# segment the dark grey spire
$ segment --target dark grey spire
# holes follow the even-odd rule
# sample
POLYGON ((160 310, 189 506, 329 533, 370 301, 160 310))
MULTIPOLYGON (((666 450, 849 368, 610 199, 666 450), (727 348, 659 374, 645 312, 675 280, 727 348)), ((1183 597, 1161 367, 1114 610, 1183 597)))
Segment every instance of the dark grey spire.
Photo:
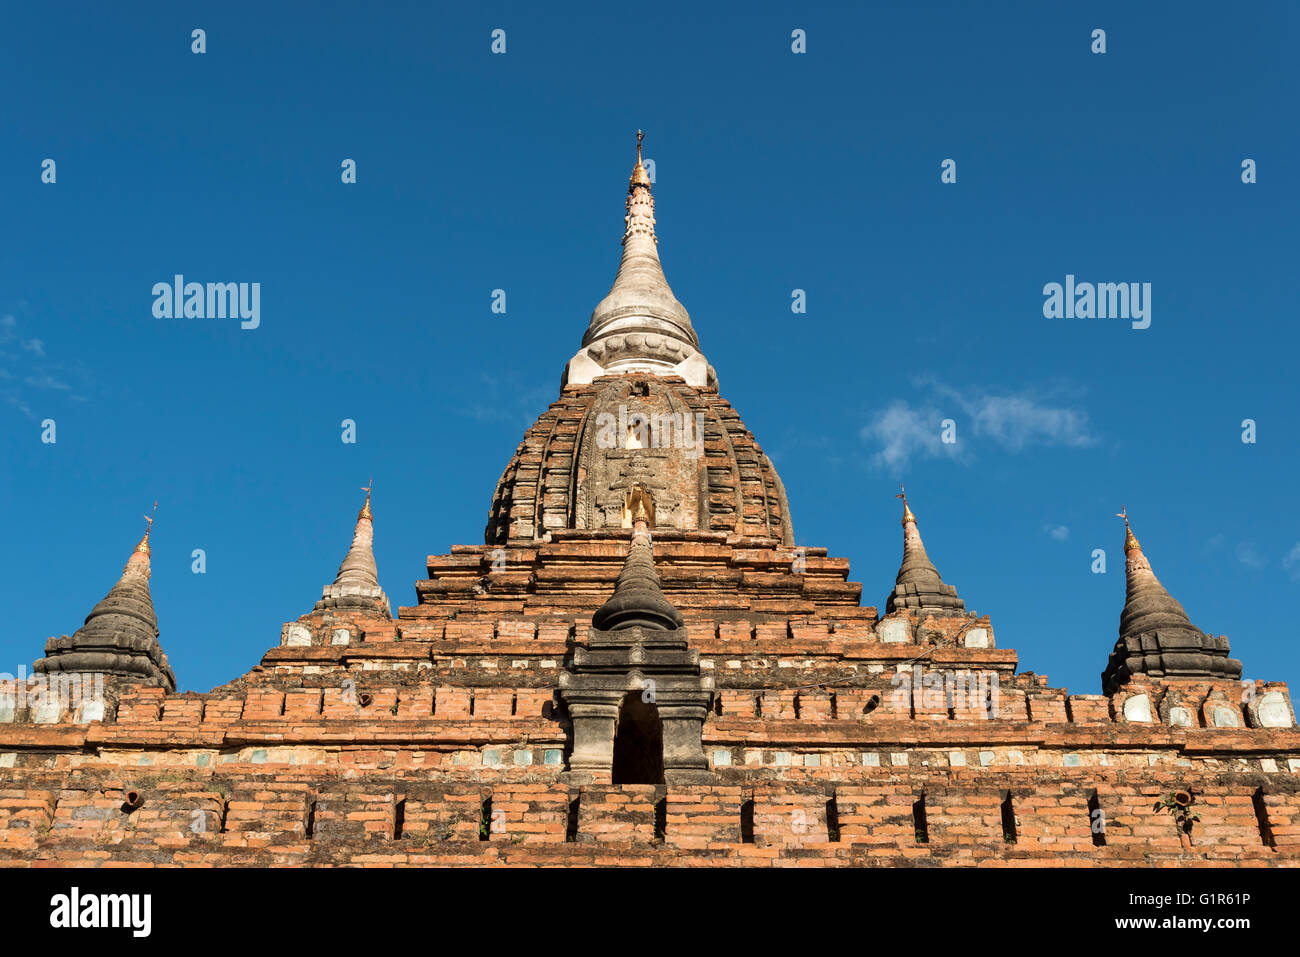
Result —
POLYGON ((1103 690, 1109 694, 1135 674, 1146 674, 1154 677, 1239 679, 1242 671, 1241 661, 1229 657, 1230 648, 1226 637, 1209 635, 1193 625, 1180 603, 1174 599, 1156 577, 1129 525, 1126 513, 1122 512, 1126 527, 1126 602, 1121 614, 1118 639, 1102 674, 1103 690))
POLYGON ((904 549, 902 562, 896 580, 896 585, 886 601, 886 614, 898 611, 913 610, 951 617, 966 615, 964 603, 958 596, 955 588, 943 582, 937 569, 929 558, 916 525, 916 521, 903 493, 896 497, 903 498, 904 511, 902 522, 904 533, 904 549))
POLYGON ((650 535, 644 525, 638 525, 634 533, 627 559, 616 583, 614 593, 593 615, 592 627, 602 631, 613 631, 638 626, 648 629, 671 631, 683 627, 683 615, 664 597, 654 563, 650 535))
POLYGON ((49 638, 45 646, 45 656, 33 664, 36 673, 99 673, 138 679, 147 684, 175 691, 175 678, 157 638, 159 633, 148 582, 151 574, 149 535, 148 529, 126 564, 119 580, 92 610, 81 627, 71 637, 49 638))

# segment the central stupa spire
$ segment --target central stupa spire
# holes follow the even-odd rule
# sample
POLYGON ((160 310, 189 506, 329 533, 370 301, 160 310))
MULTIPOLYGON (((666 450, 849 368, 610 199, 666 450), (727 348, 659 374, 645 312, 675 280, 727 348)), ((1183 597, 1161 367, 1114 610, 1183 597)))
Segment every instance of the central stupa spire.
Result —
POLYGON ((691 385, 699 387, 717 385, 713 371, 702 353, 687 310, 676 298, 667 282, 658 253, 651 179, 641 155, 642 131, 637 132, 637 159, 629 181, 622 257, 614 283, 606 297, 595 307, 582 342, 582 348, 567 364, 563 384, 586 384, 601 375, 625 372, 645 372, 680 375, 691 385))

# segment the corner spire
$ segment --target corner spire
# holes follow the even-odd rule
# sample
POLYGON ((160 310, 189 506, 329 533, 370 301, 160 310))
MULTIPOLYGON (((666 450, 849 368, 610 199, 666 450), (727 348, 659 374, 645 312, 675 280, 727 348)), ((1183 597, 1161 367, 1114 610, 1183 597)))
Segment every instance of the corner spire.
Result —
POLYGON ((1102 674, 1103 690, 1109 694, 1137 673, 1160 677, 1173 677, 1239 679, 1243 667, 1239 660, 1228 657, 1230 650, 1227 638, 1204 633, 1192 623, 1181 605, 1158 580, 1131 527, 1125 508, 1117 516, 1125 520, 1126 598, 1119 625, 1119 637, 1102 674))
POLYGON ((132 679, 150 686, 162 686, 170 692, 176 688, 174 675, 158 640, 159 630, 149 587, 151 546, 149 540, 154 517, 146 515, 147 531, 129 556, 118 581, 86 617, 82 626, 71 637, 49 638, 45 645, 45 656, 34 663, 33 670, 38 673, 98 673, 132 679))
POLYGON ((315 605, 315 610, 351 610, 380 615, 385 618, 392 618, 389 602, 378 581, 377 568, 373 553, 373 514, 370 507, 373 482, 361 489, 366 492, 366 498, 358 514, 351 545, 332 584, 324 587, 322 597, 315 605))
POLYGON ((644 372, 682 376, 690 385, 698 387, 716 386, 716 377, 702 353, 688 313, 674 295, 666 279, 657 249, 655 207, 650 174, 642 157, 641 147, 644 134, 637 130, 637 160, 629 180, 621 262, 611 290, 593 311, 579 351, 567 364, 563 384, 588 384, 597 376, 627 372, 644 372))
POLYGON ((929 558, 919 532, 915 518, 906 499, 905 489, 900 484, 900 493, 895 497, 903 500, 903 558, 896 580, 896 585, 886 601, 886 614, 909 610, 949 617, 965 615, 964 602, 959 598, 955 588, 943 582, 937 569, 929 558))

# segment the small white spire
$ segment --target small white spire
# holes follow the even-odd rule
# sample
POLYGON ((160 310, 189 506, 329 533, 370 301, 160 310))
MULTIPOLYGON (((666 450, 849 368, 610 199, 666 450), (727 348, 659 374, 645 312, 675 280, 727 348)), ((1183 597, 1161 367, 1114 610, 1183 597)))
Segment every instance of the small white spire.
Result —
POLYGON ((383 616, 392 617, 390 604, 378 581, 377 568, 373 553, 373 517, 370 504, 372 484, 362 489, 366 494, 366 499, 357 517, 352 542, 333 583, 324 588, 322 598, 316 603, 316 610, 350 608, 379 612, 383 616))

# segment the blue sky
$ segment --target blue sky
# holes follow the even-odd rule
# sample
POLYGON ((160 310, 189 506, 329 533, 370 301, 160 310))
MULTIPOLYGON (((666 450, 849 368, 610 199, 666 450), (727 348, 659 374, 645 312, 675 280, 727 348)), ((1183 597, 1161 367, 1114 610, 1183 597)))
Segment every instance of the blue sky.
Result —
POLYGON ((1292 4, 1096 3, 745 5, 362 5, 81 3, 55 16, 30 4, 7 11, 0 187, 6 227, 0 249, 0 486, 9 507, 0 570, 8 599, 0 671, 32 663, 47 636, 73 632, 115 580, 156 498, 152 588, 164 644, 182 689, 207 690, 247 672, 334 576, 372 474, 380 577, 395 606, 413 604, 426 555, 480 541, 494 485, 525 429, 558 393, 560 373, 615 273, 636 128, 655 164, 661 257, 729 399, 777 465, 789 493, 797 541, 848 557, 867 604, 883 605, 900 561, 897 482, 903 478, 932 558, 971 608, 991 615, 999 646, 1018 649, 1021 665, 1077 692, 1096 693, 1123 604, 1122 503, 1157 573, 1202 629, 1227 634, 1248 678, 1300 678, 1292 609, 1300 593, 1300 521, 1293 501, 1297 460, 1297 15, 1292 4), (151 286, 179 272, 191 280, 261 282, 261 322, 153 318, 151 286), (1042 288, 1073 273, 1079 281, 1152 283, 1150 328, 1115 319, 1044 319, 1042 288), (943 418, 956 422, 956 445, 936 441, 943 418), (1108 574, 1091 573, 1093 548, 1107 549, 1108 574), (357 184, 339 182, 344 158, 357 160, 357 184), (506 55, 490 53, 492 29, 506 29, 506 55), (358 443, 340 442, 342 419, 357 421, 358 443), (193 28, 206 29, 207 53, 190 53, 193 28), (207 574, 190 573, 194 548, 206 550, 207 574), (1090 53, 1094 28, 1106 30, 1107 53, 1090 53), (1244 158, 1256 160, 1258 183, 1241 183, 1244 158), (940 164, 956 160, 957 183, 940 183, 940 164), (806 290, 807 314, 791 313, 794 288, 806 290), (40 442, 44 418, 56 420, 57 443, 40 442), (807 53, 791 53, 793 29, 806 30, 807 53), (495 288, 507 291, 506 315, 490 311, 495 288), (43 159, 56 160, 56 183, 41 183, 43 159), (1256 420, 1257 442, 1241 442, 1245 418, 1256 420))

